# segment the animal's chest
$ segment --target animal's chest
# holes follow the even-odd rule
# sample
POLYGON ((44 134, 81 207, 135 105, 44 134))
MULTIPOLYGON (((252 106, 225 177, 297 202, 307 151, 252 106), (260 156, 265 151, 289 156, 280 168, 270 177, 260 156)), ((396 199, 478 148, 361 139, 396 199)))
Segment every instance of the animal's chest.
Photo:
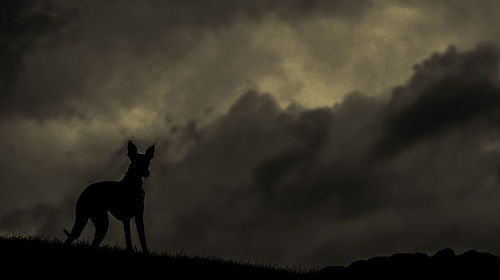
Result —
POLYGON ((144 203, 144 190, 141 188, 131 188, 129 189, 123 189, 115 195, 110 206, 109 211, 118 219, 122 220, 129 219, 135 216, 143 211, 144 203))

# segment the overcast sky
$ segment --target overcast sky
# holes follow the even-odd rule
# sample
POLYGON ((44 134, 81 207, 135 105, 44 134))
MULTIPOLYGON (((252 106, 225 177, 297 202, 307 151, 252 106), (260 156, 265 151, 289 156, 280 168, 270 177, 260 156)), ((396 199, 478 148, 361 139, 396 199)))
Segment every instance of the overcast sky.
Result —
MULTIPOLYGON (((119 180, 127 169, 126 142, 133 139, 141 153, 156 141, 156 155, 150 167, 152 175, 145 179, 146 203, 146 234, 151 247, 158 251, 194 253, 291 265, 321 266, 327 264, 346 264, 356 259, 402 252, 420 251, 430 253, 448 246, 458 250, 477 249, 500 254, 500 151, 500 60, 499 1, 403 1, 293 0, 87 1, 25 0, 6 3, 0 12, 0 155, 0 233, 38 234, 63 239, 62 227, 72 227, 74 203, 85 185, 102 180, 119 180)), ((113 218, 105 243, 114 244, 123 240, 122 226, 113 218)), ((93 229, 90 225, 81 238, 92 238, 93 229)))

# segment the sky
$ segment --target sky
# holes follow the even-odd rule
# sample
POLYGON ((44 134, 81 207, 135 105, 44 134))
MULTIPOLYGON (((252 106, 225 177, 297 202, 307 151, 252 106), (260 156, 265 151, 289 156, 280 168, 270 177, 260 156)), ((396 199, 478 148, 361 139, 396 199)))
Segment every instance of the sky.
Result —
MULTIPOLYGON (((434 252, 447 246, 460 250, 477 249, 500 255, 500 218, 500 128, 500 60, 499 1, 490 0, 467 1, 357 0, 278 0, 100 1, 25 0, 8 2, 1 11, 0 38, 0 165, 0 234, 31 234, 64 239, 62 228, 72 227, 75 202, 80 192, 91 183, 104 180, 121 180, 127 168, 126 145, 131 139, 142 153, 155 142, 157 151, 150 167, 151 175, 143 181, 146 194, 145 226, 149 247, 157 251, 181 252, 286 265, 313 266, 347 264, 357 259, 400 252, 434 252)), ((112 219, 105 244, 123 244, 123 232, 119 221, 112 219)), ((80 239, 91 240, 94 231, 90 224, 80 239)))

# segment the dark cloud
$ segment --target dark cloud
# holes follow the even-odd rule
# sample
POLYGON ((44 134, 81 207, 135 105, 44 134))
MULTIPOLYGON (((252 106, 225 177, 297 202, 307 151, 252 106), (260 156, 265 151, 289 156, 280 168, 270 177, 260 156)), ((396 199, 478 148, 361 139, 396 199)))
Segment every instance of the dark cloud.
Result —
POLYGON ((27 65, 24 59, 25 54, 32 48, 36 48, 41 38, 46 40, 50 40, 65 22, 65 17, 58 8, 50 1, 24 0, 20 1, 7 1, 2 4, 0 28, 0 100, 2 104, 1 108, 2 114, 24 110, 24 104, 30 104, 34 100, 19 102, 18 97, 11 89, 11 87, 18 77, 18 73, 27 65))
MULTIPOLYGON (((203 39, 215 33, 223 34, 237 22, 252 24, 273 16, 283 21, 294 22, 314 16, 333 15, 347 19, 361 14, 368 1, 301 1, 250 1, 242 3, 231 1, 126 1, 122 2, 106 1, 73 1, 27 0, 9 2, 2 11, 2 54, 1 83, 10 87, 2 86, 2 116, 22 115, 41 119, 59 117, 82 117, 93 118, 97 115, 112 118, 125 108, 130 109, 139 105, 153 107, 163 103, 182 102, 187 97, 177 97, 177 92, 197 91, 195 98, 188 97, 187 102, 200 111, 209 106, 217 105, 200 102, 200 85, 183 82, 186 77, 179 77, 193 53, 212 51, 203 47, 203 39), (165 99, 163 90, 151 89, 151 85, 160 83, 172 87, 171 92, 165 99)), ((245 61, 235 62, 227 56, 233 52, 233 58, 241 60, 238 56, 253 56, 255 61, 273 61, 264 53, 253 50, 245 35, 240 34, 216 48, 223 48, 218 69, 228 68, 229 78, 216 73, 209 74, 213 69, 203 69, 198 62, 201 71, 205 72, 203 80, 210 80, 213 85, 213 99, 220 90, 224 95, 228 88, 232 89, 252 76, 252 65, 245 61), (242 67, 241 63, 247 63, 246 73, 230 70, 242 67), (246 49, 250 53, 242 54, 246 49)))
POLYGON ((459 54, 454 47, 450 47, 444 54, 436 54, 422 63, 415 66, 415 73, 407 85, 396 88, 393 92, 393 97, 386 109, 387 113, 384 122, 385 134, 377 148, 379 153, 395 153, 421 139, 435 135, 445 133, 449 130, 475 118, 491 118, 491 114, 495 112, 500 103, 499 70, 499 55, 498 46, 485 44, 472 51, 459 54))
POLYGON ((165 247, 240 257, 269 258, 276 262, 313 264, 349 261, 356 257, 410 250, 435 250, 442 246, 468 247, 489 245, 490 250, 498 250, 494 245, 494 234, 479 237, 475 232, 499 227, 490 218, 471 224, 475 217, 483 217, 498 208, 494 200, 472 210, 467 210, 460 205, 475 205, 484 195, 498 197, 498 150, 485 148, 499 136, 499 131, 491 126, 491 114, 498 105, 496 62, 496 47, 483 45, 472 51, 460 52, 452 48, 444 53, 434 55, 415 68, 415 74, 407 84, 397 88, 389 101, 353 93, 341 103, 331 108, 292 110, 282 109, 270 95, 248 92, 234 103, 228 113, 208 126, 196 128, 196 143, 183 160, 167 163, 157 163, 156 169, 166 172, 155 176, 150 202, 154 212, 165 214, 160 218, 151 217, 152 232, 169 233, 152 237, 165 247), (374 147, 397 150, 390 159, 371 156, 374 147))
MULTIPOLYGON (((371 1, 363 0, 348 1, 344 0, 326 1, 328 0, 317 0, 313 1, 299 0, 280 1, 278 0, 261 0, 247 1, 242 3, 226 0, 216 0, 212 1, 192 0, 179 2, 173 1, 151 1, 146 5, 159 11, 158 12, 163 14, 166 19, 165 23, 175 25, 185 25, 198 26, 210 28, 225 26, 233 23, 234 20, 244 18, 252 20, 259 20, 268 15, 274 15, 284 19, 293 21, 303 19, 308 17, 312 14, 320 14, 327 15, 332 13, 350 19, 354 16, 359 15, 367 7, 371 5, 371 1)), ((124 5, 135 5, 135 3, 128 3, 124 5)))
POLYGON ((72 200, 67 200, 66 202, 59 205, 51 205, 44 203, 39 203, 32 207, 23 209, 13 209, 5 213, 0 220, 0 231, 4 234, 13 234, 11 235, 28 233, 50 237, 60 235, 62 228, 63 221, 67 220, 71 217, 73 205, 72 200))
POLYGON ((1 53, 0 62, 0 84, 4 93, 12 82, 16 73, 22 65, 22 59, 25 52, 36 43, 39 38, 58 29, 64 22, 62 16, 57 7, 53 5, 50 1, 24 0, 20 1, 9 1, 4 4, 0 15, 2 22, 0 26, 0 55, 1 53))

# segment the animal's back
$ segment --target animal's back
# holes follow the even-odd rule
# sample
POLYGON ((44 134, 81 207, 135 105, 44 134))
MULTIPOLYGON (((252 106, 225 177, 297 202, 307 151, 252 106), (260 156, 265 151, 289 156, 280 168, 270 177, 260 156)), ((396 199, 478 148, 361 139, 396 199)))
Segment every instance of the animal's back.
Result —
POLYGON ((120 220, 129 219, 137 214, 143 206, 144 193, 140 185, 129 185, 119 181, 104 181, 89 185, 81 194, 76 204, 76 211, 86 213, 90 216, 97 213, 101 213, 108 210, 114 216, 120 220))
POLYGON ((115 193, 118 186, 118 182, 114 181, 104 181, 100 182, 94 183, 85 188, 80 195, 78 199, 76 204, 76 208, 80 210, 86 210, 89 212, 108 210, 110 202, 113 198, 113 194, 115 193))

